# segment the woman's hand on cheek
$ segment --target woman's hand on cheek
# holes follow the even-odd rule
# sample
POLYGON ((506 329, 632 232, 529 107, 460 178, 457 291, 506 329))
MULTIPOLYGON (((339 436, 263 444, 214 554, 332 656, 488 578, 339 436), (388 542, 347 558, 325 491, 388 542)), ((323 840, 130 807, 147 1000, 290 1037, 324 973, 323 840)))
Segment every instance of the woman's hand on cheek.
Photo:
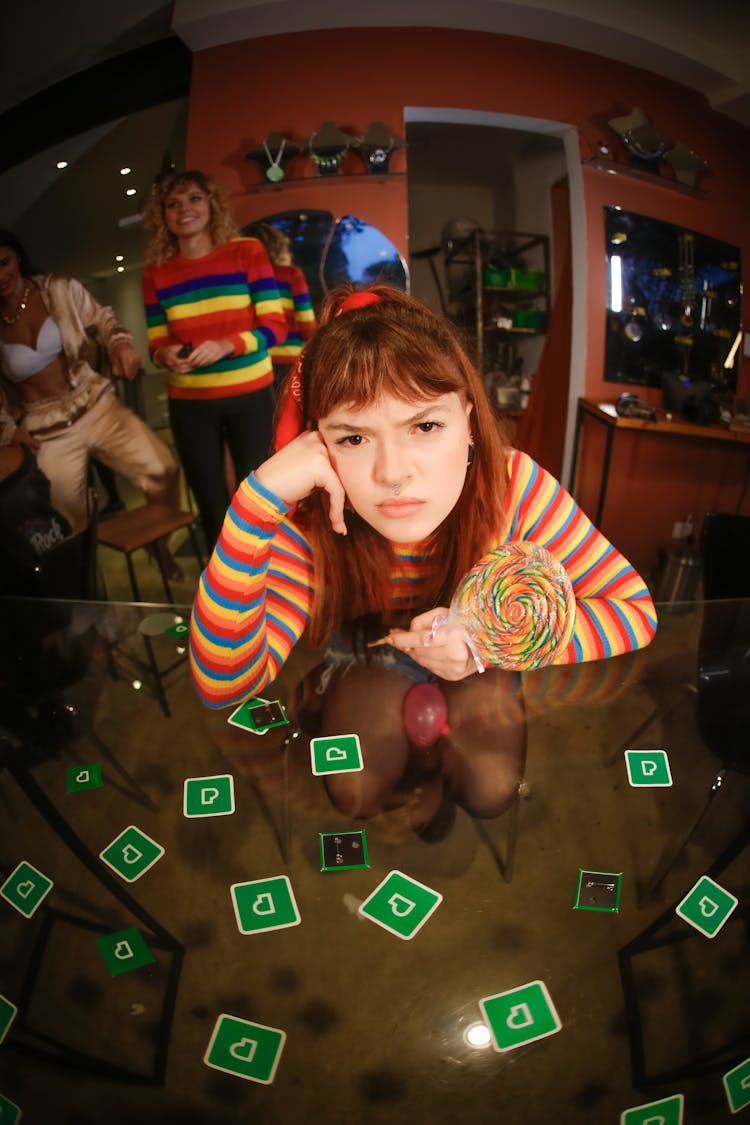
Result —
POLYGON ((414 660, 440 678, 450 681, 460 680, 476 672, 477 668, 460 628, 444 623, 435 626, 435 622, 446 621, 448 616, 448 608, 438 607, 433 610, 419 615, 412 620, 409 630, 392 629, 388 636, 388 643, 407 654, 414 660))
POLYGON ((256 471, 256 477, 263 486, 290 505, 303 500, 317 489, 322 489, 328 494, 330 520, 334 531, 345 535, 344 510, 345 495, 344 489, 333 467, 324 442, 318 431, 309 431, 300 435, 262 464, 256 471))

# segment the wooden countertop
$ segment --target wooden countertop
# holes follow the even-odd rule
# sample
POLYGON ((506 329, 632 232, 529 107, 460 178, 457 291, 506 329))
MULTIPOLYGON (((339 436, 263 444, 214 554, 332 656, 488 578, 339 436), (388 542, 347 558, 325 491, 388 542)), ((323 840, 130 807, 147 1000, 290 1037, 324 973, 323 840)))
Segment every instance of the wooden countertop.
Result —
POLYGON ((653 421, 647 419, 622 417, 616 414, 614 403, 586 398, 579 398, 579 408, 606 424, 617 428, 666 435, 694 437, 704 439, 744 443, 750 443, 750 426, 734 429, 727 424, 701 425, 688 422, 673 415, 669 415, 663 409, 655 408, 657 420, 653 421))

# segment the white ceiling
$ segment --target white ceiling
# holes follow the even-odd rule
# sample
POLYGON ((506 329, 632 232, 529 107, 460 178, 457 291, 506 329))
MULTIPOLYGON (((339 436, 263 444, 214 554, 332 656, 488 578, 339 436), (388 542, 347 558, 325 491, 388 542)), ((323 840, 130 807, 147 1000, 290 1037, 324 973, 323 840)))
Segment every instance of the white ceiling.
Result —
MULTIPOLYGON (((653 71, 704 94, 714 108, 750 128, 750 0, 712 0, 711 4, 687 0, 411 0, 177 0, 166 5, 155 0, 130 0, 124 5, 102 0, 36 0, 14 6, 12 22, 6 19, 0 39, 0 113, 76 73, 175 32, 192 51, 229 41, 288 32, 348 26, 433 26, 490 31, 561 43, 653 71)), ((43 245, 54 253, 46 268, 66 268, 85 277, 111 268, 113 247, 126 236, 119 222, 137 210, 137 200, 125 200, 123 182, 116 173, 100 171, 102 155, 138 164, 139 192, 146 190, 168 147, 180 145, 185 123, 185 103, 173 102, 87 133, 30 159, 0 177, 0 223, 27 231, 44 229, 43 245), (53 167, 58 154, 75 161, 62 177, 53 167), (85 203, 85 215, 71 223, 58 217, 71 215, 85 203)))

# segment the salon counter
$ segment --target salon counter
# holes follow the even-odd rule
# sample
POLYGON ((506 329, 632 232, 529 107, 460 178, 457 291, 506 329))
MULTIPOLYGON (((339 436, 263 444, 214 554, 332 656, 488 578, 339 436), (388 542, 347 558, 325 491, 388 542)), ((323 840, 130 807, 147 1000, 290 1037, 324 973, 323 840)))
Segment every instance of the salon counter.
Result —
POLYGON ((674 523, 692 516, 697 528, 708 511, 750 512, 750 429, 732 429, 726 425, 697 425, 657 410, 655 420, 618 416, 614 403, 579 397, 568 489, 592 520, 645 576, 653 572, 661 549, 671 541, 674 523))
MULTIPOLYGON (((336 808, 303 724, 318 656, 301 648, 263 698, 281 702, 289 722, 257 734, 200 705, 185 663, 185 610, 143 605, 4 601, 0 608, 0 804, 3 827, 0 855, 0 1122, 42 1123, 338 1123, 477 1122, 537 1123, 678 1121, 712 1123, 733 1120, 729 1098, 750 1100, 748 905, 750 901, 750 780, 744 755, 716 742, 699 704, 707 682, 726 678, 724 665, 705 666, 705 639, 730 630, 730 654, 746 684, 750 602, 665 606, 656 638, 646 651, 598 663, 525 673, 511 709, 492 672, 472 679, 469 696, 448 692, 447 729, 428 753, 415 747, 410 778, 390 807, 367 819, 349 819, 336 808), (526 757, 516 797, 501 815, 480 818, 442 794, 426 821, 419 808, 441 777, 443 742, 504 749, 507 729, 525 715, 526 757)), ((372 709, 389 707, 381 677, 351 687, 362 692, 361 723, 349 731, 320 727, 340 751, 357 734, 365 767, 372 748, 372 709)), ((750 730, 750 692, 738 690, 730 702, 750 730)))

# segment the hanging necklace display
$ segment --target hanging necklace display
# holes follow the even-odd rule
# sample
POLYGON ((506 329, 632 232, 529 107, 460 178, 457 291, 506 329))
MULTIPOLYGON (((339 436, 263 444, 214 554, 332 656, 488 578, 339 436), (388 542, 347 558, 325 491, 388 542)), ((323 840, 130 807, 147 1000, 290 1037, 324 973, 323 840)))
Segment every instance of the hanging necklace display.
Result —
POLYGON ((405 141, 390 131, 382 121, 375 121, 370 124, 366 132, 357 142, 357 147, 362 155, 366 157, 368 174, 387 174, 391 155, 395 149, 405 147, 405 141))
POLYGON ((285 148, 287 143, 285 138, 282 139, 275 158, 273 158, 270 151, 266 139, 262 142, 265 153, 268 159, 269 165, 265 172, 266 178, 272 182, 278 182, 284 179, 285 174, 281 164, 285 148))
POLYGON ((338 174, 342 158, 350 146, 357 143, 357 138, 344 132, 332 121, 325 121, 309 138, 306 146, 310 156, 316 166, 320 176, 333 176, 338 174), (314 145, 317 140, 317 149, 314 145))
POLYGON ((18 322, 27 308, 28 299, 31 289, 31 285, 27 283, 22 294, 21 299, 15 314, 9 317, 4 314, 0 314, 3 322, 7 325, 11 326, 18 322))
POLYGON ((256 163, 267 181, 273 184, 279 183, 285 179, 285 173, 284 166, 299 148, 297 144, 279 131, 275 131, 268 134, 258 147, 246 153, 245 158, 256 163))

